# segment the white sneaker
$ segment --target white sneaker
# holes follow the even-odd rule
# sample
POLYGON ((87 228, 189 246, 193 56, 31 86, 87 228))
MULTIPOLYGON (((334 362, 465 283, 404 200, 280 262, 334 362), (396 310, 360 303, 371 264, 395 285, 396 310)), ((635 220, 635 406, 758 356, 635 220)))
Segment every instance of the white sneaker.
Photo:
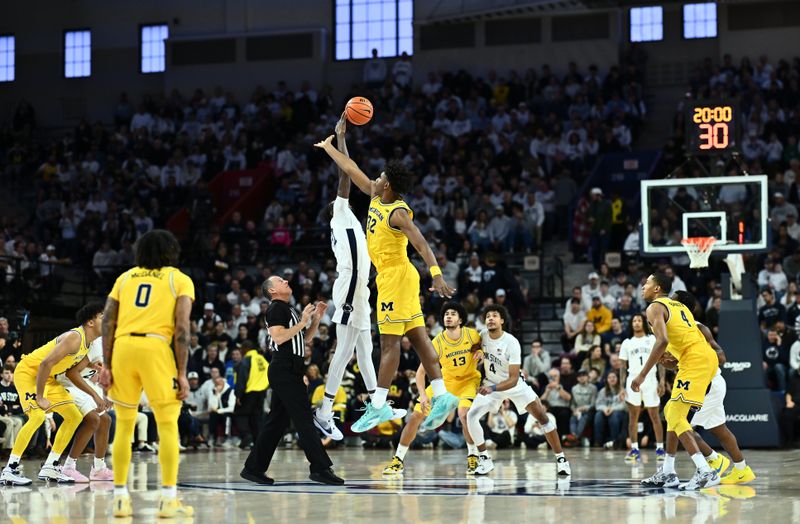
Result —
POLYGON ((656 473, 652 476, 642 480, 641 484, 646 487, 655 488, 675 488, 679 486, 680 482, 677 474, 673 472, 669 473, 665 473, 662 466, 659 466, 656 473))
POLYGON ((4 467, 0 476, 0 484, 12 486, 26 486, 32 484, 32 480, 23 476, 18 464, 13 470, 10 466, 4 467))
POLYGON ((693 491, 718 485, 720 480, 716 470, 711 469, 708 471, 702 472, 697 469, 689 482, 680 485, 679 488, 682 491, 693 491))
POLYGON ((475 472, 476 475, 485 475, 489 473, 494 469, 494 465, 492 459, 486 455, 481 455, 479 458, 479 462, 475 472))
POLYGON ((556 462, 557 468, 557 476, 561 477, 570 476, 571 472, 570 464, 565 457, 558 457, 556 462))
POLYGON ((74 479, 62 473, 62 467, 57 465, 43 465, 39 472, 38 477, 39 480, 48 481, 53 481, 62 484, 75 483, 74 479))
POLYGON ((403 419, 405 418, 407 414, 407 410, 406 409, 402 409, 392 408, 393 413, 393 417, 392 420, 403 419))
POLYGON ((313 421, 316 427, 327 437, 339 442, 343 439, 343 435, 340 429, 336 425, 333 420, 333 414, 326 417, 320 415, 319 410, 314 411, 313 421))

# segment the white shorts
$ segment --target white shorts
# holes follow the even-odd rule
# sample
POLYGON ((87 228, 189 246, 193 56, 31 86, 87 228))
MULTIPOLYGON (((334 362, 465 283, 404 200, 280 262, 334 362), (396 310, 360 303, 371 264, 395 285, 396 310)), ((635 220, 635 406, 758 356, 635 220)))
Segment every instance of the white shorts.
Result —
POLYGON ((526 382, 519 380, 517 384, 511 389, 503 391, 495 391, 488 395, 479 394, 476 396, 470 409, 480 409, 487 406, 489 412, 496 413, 500 408, 505 399, 510 399, 515 405, 519 414, 526 413, 526 407, 532 402, 536 401, 539 397, 530 386, 526 382))
POLYGON ((713 429, 726 423, 726 416, 724 408, 724 400, 727 389, 727 385, 725 380, 721 374, 717 374, 711 381, 710 388, 704 399, 703 406, 693 416, 690 424, 694 427, 701 427, 705 429, 713 429))
POLYGON ((629 385, 633 378, 629 378, 626 385, 626 402, 634 406, 640 406, 644 405, 645 408, 655 408, 660 407, 660 399, 658 393, 658 383, 654 380, 646 380, 641 386, 639 392, 634 392, 629 385))
MULTIPOLYGON (((97 409, 97 404, 91 396, 74 386, 69 386, 65 388, 72 397, 76 405, 83 416, 85 416, 89 413, 97 409)), ((103 393, 99 386, 94 383, 86 381, 87 383, 98 395, 102 397, 103 393)))
POLYGON ((369 330, 371 327, 371 309, 369 303, 369 291, 365 284, 358 285, 358 279, 353 285, 362 289, 356 289, 349 304, 347 300, 350 289, 350 275, 340 275, 334 284, 332 291, 332 300, 334 304, 334 312, 332 316, 332 321, 337 324, 350 326, 359 329, 364 329, 369 330))

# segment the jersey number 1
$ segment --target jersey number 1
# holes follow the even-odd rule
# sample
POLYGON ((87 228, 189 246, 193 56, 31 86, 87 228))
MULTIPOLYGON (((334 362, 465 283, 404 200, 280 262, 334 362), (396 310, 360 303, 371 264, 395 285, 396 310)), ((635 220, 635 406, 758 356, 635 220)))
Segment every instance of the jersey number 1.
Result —
POLYGON ((152 287, 152 285, 148 283, 140 284, 137 290, 135 300, 135 305, 141 308, 146 307, 149 303, 152 287))

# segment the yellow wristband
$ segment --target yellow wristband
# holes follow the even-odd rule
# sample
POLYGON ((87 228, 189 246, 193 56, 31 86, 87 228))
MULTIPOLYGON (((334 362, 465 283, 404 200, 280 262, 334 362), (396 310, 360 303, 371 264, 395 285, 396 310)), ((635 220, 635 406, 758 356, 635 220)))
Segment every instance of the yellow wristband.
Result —
POLYGON ((436 276, 441 276, 442 274, 441 268, 438 266, 431 266, 430 269, 430 273, 433 278, 438 277, 436 276))

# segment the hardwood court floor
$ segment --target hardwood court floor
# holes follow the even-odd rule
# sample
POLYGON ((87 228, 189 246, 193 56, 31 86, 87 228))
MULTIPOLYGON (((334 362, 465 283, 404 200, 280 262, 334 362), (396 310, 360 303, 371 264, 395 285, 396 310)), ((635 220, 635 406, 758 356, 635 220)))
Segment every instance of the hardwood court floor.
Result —
MULTIPOLYGON (((471 478, 464 475, 465 451, 411 450, 407 457, 404 478, 384 479, 380 473, 391 451, 347 448, 330 452, 337 473, 348 481, 344 487, 331 487, 310 482, 304 456, 300 450, 279 449, 270 474, 279 482, 273 487, 262 487, 242 481, 238 476, 245 454, 237 450, 187 452, 181 456, 180 491, 183 501, 195 507, 194 523, 275 523, 438 522, 543 522, 619 523, 686 522, 800 522, 800 492, 798 488, 800 451, 748 451, 745 456, 759 478, 747 486, 720 486, 697 493, 681 493, 676 490, 645 490, 638 481, 655 470, 655 456, 649 449, 640 466, 625 465, 623 452, 580 449, 567 450, 573 473, 570 481, 557 481, 551 453, 541 450, 506 450, 493 452, 496 468, 488 477, 471 478)), ((116 521, 109 517, 112 497, 109 485, 48 486, 36 480, 30 488, 1 487, 0 520, 17 524, 49 522, 92 523, 116 521)), ((115 522, 156 522, 155 509, 159 497, 157 456, 135 454, 130 479, 135 517, 115 522)), ((678 470, 682 479, 688 479, 692 469, 687 455, 678 455, 678 470)), ((35 475, 39 465, 29 460, 24 464, 27 475, 35 475)), ((88 470, 88 459, 78 462, 82 470, 88 470)))

